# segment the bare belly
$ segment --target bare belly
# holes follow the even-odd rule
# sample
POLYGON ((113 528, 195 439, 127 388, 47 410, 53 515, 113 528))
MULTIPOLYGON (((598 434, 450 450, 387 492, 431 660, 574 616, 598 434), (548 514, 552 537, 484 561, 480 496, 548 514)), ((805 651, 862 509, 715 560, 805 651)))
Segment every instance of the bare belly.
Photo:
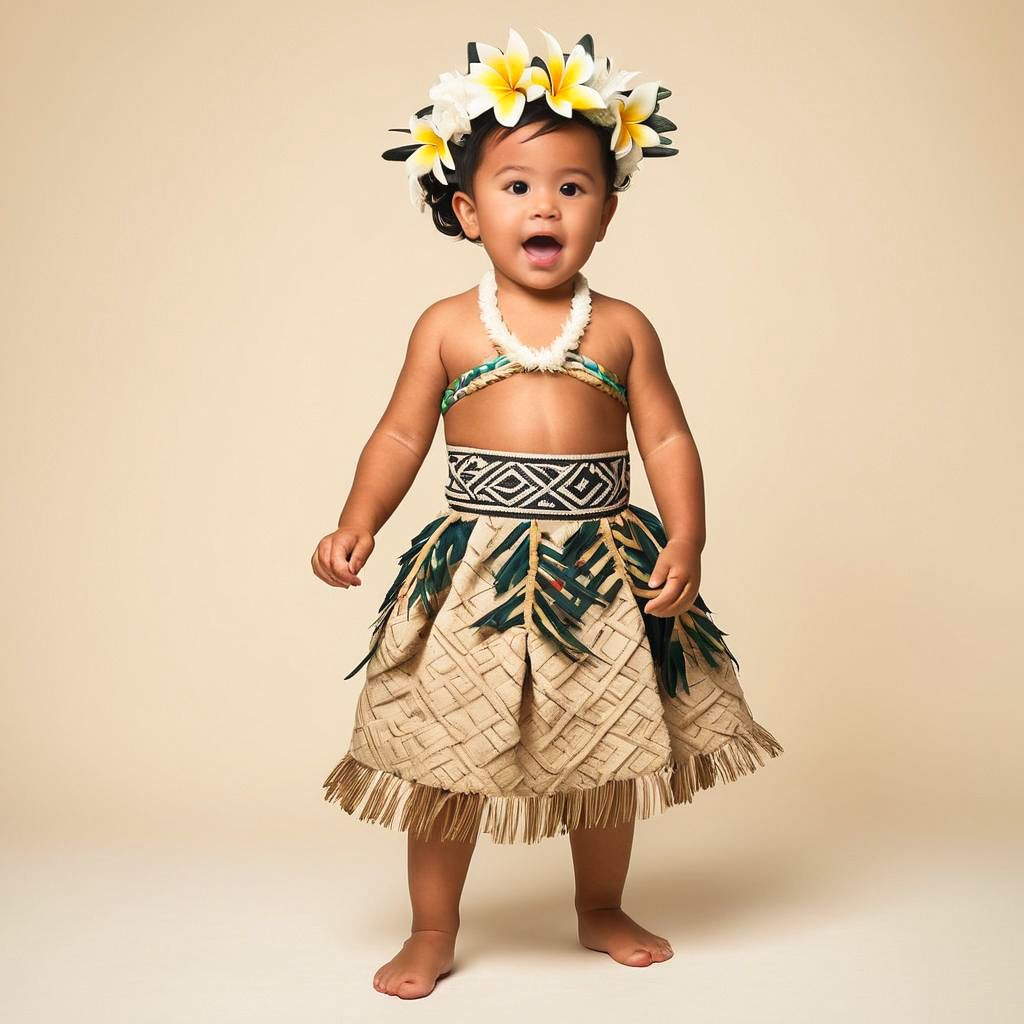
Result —
POLYGON ((576 454, 620 451, 627 448, 626 409, 619 401, 586 382, 565 374, 530 372, 495 381, 463 397, 450 407, 443 420, 446 444, 506 451, 558 454, 576 454))

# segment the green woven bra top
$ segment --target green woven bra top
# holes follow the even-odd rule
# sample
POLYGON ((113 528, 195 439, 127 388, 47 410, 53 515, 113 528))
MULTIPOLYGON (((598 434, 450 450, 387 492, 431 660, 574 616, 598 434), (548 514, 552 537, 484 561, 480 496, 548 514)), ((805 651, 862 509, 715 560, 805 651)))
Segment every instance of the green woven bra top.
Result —
POLYGON ((589 383, 615 398, 628 409, 626 389, 615 373, 596 361, 574 350, 566 353, 563 363, 554 371, 529 370, 507 354, 502 353, 487 361, 466 371, 453 379, 445 390, 441 403, 441 412, 443 416, 453 404, 470 393, 491 383, 519 372, 560 372, 576 377, 589 383))

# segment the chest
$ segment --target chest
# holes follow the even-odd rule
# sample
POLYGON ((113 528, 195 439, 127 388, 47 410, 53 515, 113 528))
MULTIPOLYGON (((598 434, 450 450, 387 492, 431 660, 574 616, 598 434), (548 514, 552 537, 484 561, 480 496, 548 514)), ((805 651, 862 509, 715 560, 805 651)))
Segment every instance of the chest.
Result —
POLYGON ((614 353, 621 362, 625 339, 615 337, 615 327, 609 322, 595 322, 585 278, 579 275, 568 313, 558 334, 545 346, 527 345, 506 323, 499 308, 494 273, 485 274, 477 293, 478 318, 468 317, 446 344, 446 366, 462 367, 451 378, 441 397, 441 411, 443 415, 455 404, 478 390, 519 374, 559 374, 573 377, 595 387, 628 409, 628 400, 624 379, 610 366, 614 353))

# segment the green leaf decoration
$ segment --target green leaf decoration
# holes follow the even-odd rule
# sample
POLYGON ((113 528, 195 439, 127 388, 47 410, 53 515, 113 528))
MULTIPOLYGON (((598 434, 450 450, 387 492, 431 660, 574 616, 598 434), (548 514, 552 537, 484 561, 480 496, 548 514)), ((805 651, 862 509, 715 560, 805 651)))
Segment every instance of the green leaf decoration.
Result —
POLYGON ((464 556, 476 518, 452 520, 441 532, 420 561, 424 547, 448 518, 448 513, 431 521, 412 540, 408 549, 399 557, 400 567, 378 610, 379 614, 372 627, 373 632, 369 652, 344 678, 349 680, 366 665, 379 646, 386 624, 397 603, 398 597, 414 565, 418 562, 417 577, 409 592, 409 612, 414 601, 418 600, 429 614, 433 614, 438 597, 450 584, 453 571, 464 556))
MULTIPOLYGON (((607 606, 626 582, 634 592, 662 690, 674 698, 680 686, 688 694, 685 638, 689 638, 697 654, 712 668, 718 669, 724 656, 740 667, 699 592, 685 613, 671 617, 649 615, 643 611, 651 573, 667 541, 663 525, 654 513, 630 504, 623 513, 607 521, 619 561, 606 543, 600 520, 583 520, 559 547, 541 538, 536 548, 535 583, 531 608, 531 624, 570 658, 606 660, 578 638, 585 615, 593 605, 607 606), (618 569, 619 562, 626 570, 625 579, 618 569)), ((344 678, 352 678, 370 659, 380 643, 384 627, 411 572, 416 569, 407 594, 408 614, 416 603, 430 616, 435 615, 457 565, 464 558, 476 517, 454 519, 446 524, 447 514, 429 522, 400 557, 400 569, 381 605, 368 655, 344 678)), ((505 598, 471 625, 503 631, 525 623, 526 585, 530 567, 531 520, 525 519, 510 527, 505 537, 482 560, 493 565, 502 555, 508 555, 493 572, 494 590, 505 598)))
POLYGON ((546 63, 540 55, 532 57, 530 67, 538 67, 543 70, 548 81, 548 87, 549 89, 553 88, 550 74, 546 63))
POLYGON ((533 604, 533 618, 540 631, 551 639, 563 649, 567 648, 583 655, 592 655, 602 661, 606 661, 577 639, 567 627, 565 622, 545 600, 542 593, 539 589, 535 592, 533 604))
POLYGON ((382 153, 382 158, 386 160, 395 161, 404 161, 414 151, 419 148, 419 144, 410 144, 390 149, 382 153))
POLYGON ((651 127, 655 131, 661 133, 676 130, 677 126, 672 121, 660 114, 654 113, 647 118, 644 123, 651 127))
MULTIPOLYGON (((679 683, 689 693, 683 635, 688 636, 699 654, 711 668, 719 668, 721 655, 729 657, 738 669, 739 663, 725 643, 724 636, 710 617, 710 610, 699 593, 689 609, 680 615, 671 617, 649 615, 642 609, 648 598, 636 596, 654 661, 659 670, 659 680, 667 694, 675 697, 679 683)), ((620 520, 611 524, 612 535, 629 575, 633 592, 651 590, 649 581, 659 554, 668 541, 662 524, 654 514, 638 506, 630 505, 620 520)))
POLYGON ((582 46, 585 52, 593 59, 595 55, 594 42, 592 35, 588 33, 581 37, 576 44, 582 46))
MULTIPOLYGON (((583 520, 559 548, 543 540, 537 545, 535 581, 530 622, 565 654, 573 658, 593 657, 607 664, 606 660, 577 638, 584 615, 593 604, 607 605, 623 581, 615 575, 611 554, 604 547, 598 520, 583 520)), ((530 566, 530 520, 525 520, 509 531, 508 536, 484 560, 490 561, 507 551, 511 552, 500 567, 493 572, 497 593, 510 593, 508 599, 475 621, 474 626, 487 626, 500 630, 525 622, 526 581, 530 566)))
POLYGON ((475 519, 456 521, 446 528, 431 548, 417 575, 416 581, 409 591, 409 613, 414 602, 418 601, 428 616, 436 612, 437 599, 450 585, 452 572, 464 556, 475 519))

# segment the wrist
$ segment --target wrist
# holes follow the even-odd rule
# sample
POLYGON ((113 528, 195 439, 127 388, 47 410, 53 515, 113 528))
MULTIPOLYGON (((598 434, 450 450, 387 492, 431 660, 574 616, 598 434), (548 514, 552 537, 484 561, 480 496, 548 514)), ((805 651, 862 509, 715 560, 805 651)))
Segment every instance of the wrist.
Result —
POLYGON ((359 533, 366 533, 373 537, 377 531, 377 527, 370 523, 355 519, 342 517, 339 521, 337 530, 348 530, 359 533))
POLYGON ((705 544, 705 539, 686 535, 667 535, 665 546, 674 545, 678 546, 697 554, 701 553, 705 544))

